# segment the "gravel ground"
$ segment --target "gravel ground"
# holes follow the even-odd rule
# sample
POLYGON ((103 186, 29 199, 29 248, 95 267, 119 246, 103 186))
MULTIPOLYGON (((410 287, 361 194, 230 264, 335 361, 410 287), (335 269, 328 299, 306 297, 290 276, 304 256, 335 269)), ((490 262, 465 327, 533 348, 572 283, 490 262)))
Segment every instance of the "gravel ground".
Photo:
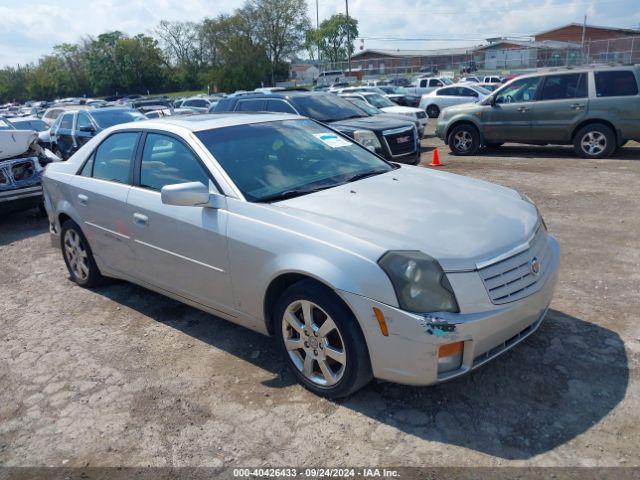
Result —
POLYGON ((276 352, 272 340, 128 283, 115 283, 91 292, 70 283, 59 251, 49 247, 46 222, 29 211, 0 220, 0 466, 302 466, 441 465, 630 466, 640 464, 640 373, 640 144, 631 144, 608 161, 575 160, 569 148, 507 146, 474 158, 451 157, 438 139, 424 139, 423 165, 430 161, 432 149, 438 145, 444 170, 497 182, 527 193, 537 204, 563 249, 560 280, 550 312, 538 332, 520 346, 465 378, 424 389, 375 382, 347 400, 333 402, 320 399, 297 386, 276 352))

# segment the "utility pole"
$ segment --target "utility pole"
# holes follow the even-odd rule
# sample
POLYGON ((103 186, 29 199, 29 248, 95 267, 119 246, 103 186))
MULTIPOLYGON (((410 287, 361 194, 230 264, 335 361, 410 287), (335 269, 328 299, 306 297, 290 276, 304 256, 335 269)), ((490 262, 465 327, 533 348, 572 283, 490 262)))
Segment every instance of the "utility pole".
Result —
POLYGON ((350 34, 349 23, 349 19, 348 0, 345 0, 346 8, 347 31, 347 45, 348 61, 349 77, 351 74, 351 43, 350 34))
POLYGON ((582 33, 581 50, 582 52, 583 62, 584 64, 585 58, 585 49, 586 29, 587 16, 585 13, 584 17, 582 33))
MULTIPOLYGON (((319 30, 319 10, 318 1, 320 0, 316 0, 316 34, 319 30)), ((320 71, 321 64, 320 55, 320 43, 319 41, 317 45, 318 51, 318 68, 320 71)))

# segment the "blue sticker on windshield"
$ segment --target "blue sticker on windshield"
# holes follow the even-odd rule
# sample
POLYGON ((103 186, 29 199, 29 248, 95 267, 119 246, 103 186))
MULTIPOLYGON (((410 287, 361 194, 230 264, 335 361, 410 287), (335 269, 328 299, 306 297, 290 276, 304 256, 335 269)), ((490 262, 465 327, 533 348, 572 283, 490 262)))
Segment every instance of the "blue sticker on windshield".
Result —
POLYGON ((352 145, 352 143, 336 134, 332 133, 321 133, 317 134, 314 134, 314 136, 330 147, 335 148, 343 147, 352 145))

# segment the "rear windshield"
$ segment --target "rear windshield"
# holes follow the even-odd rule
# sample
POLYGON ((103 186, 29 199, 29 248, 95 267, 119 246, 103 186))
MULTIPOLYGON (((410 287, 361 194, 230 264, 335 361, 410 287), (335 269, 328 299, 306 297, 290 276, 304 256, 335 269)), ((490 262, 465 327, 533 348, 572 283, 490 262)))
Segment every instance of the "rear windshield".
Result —
POLYGON ((596 86, 596 93, 597 97, 629 96, 638 94, 638 88, 635 76, 633 72, 628 70, 623 70, 619 71, 603 71, 594 73, 596 86))
POLYGON ((132 110, 116 110, 112 111, 106 110, 98 110, 91 113, 94 119, 100 128, 107 128, 114 125, 136 121, 143 120, 146 118, 142 113, 132 110))

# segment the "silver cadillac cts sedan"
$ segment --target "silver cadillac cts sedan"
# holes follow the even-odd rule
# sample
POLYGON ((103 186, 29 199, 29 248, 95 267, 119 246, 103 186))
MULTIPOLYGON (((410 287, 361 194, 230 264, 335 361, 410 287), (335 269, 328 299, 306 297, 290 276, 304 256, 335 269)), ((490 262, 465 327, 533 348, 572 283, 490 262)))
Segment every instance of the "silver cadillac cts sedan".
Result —
POLYGON ((105 276, 130 281, 264 334, 274 335, 286 361, 302 385, 319 395, 331 398, 347 396, 374 378, 411 385, 430 385, 468 373, 519 343, 539 327, 551 300, 558 268, 559 248, 531 200, 511 189, 448 173, 389 163, 361 145, 313 120, 286 114, 218 114, 145 121, 115 126, 97 135, 66 162, 48 165, 43 181, 53 243, 60 246, 72 280, 82 287, 96 287, 105 276))

